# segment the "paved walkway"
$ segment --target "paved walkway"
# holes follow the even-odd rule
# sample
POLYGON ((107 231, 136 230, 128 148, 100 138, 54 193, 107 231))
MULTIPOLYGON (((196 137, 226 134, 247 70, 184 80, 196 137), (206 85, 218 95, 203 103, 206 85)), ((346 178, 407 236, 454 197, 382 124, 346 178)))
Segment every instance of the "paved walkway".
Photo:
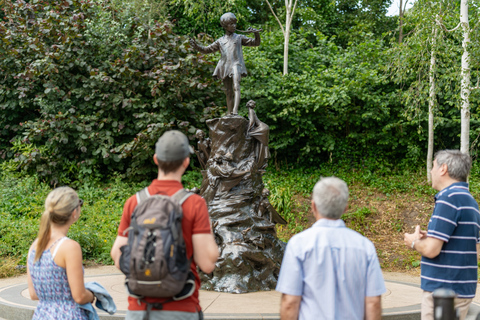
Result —
MULTIPOLYGON (((205 315, 205 319, 217 320, 222 319, 234 320, 273 319, 279 319, 279 307, 281 294, 275 291, 260 292, 244 294, 234 294, 205 291, 200 291, 200 302, 205 315)), ((420 308, 421 293, 418 277, 414 277, 396 273, 385 273, 387 293, 382 296, 383 319, 421 319, 419 314, 420 308)), ((29 299, 26 281, 26 275, 14 278, 0 279, 0 319, 13 320, 31 319, 34 310, 37 302, 29 299)), ((124 318, 126 312, 127 298, 123 284, 124 277, 115 267, 107 266, 98 268, 90 268, 86 270, 86 281, 96 281, 102 284, 111 294, 117 306, 118 311, 115 315, 111 316, 102 311, 98 311, 101 319, 115 320, 124 318)), ((480 305, 475 302, 470 309, 468 320, 473 320, 480 311, 480 305)))

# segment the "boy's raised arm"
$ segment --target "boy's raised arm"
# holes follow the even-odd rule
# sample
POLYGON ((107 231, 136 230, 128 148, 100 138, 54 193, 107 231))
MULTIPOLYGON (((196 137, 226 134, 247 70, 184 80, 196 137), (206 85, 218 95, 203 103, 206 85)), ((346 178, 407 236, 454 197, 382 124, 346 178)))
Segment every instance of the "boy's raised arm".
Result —
POLYGON ((253 33, 254 33, 255 38, 243 37, 242 40, 242 45, 245 46, 259 46, 261 42, 260 33, 262 31, 264 31, 262 29, 258 30, 251 27, 250 27, 244 32, 253 33))
POLYGON ((190 38, 190 43, 193 49, 205 54, 212 53, 218 51, 219 51, 220 47, 219 46, 218 41, 216 41, 210 45, 205 47, 200 45, 192 38, 190 38))

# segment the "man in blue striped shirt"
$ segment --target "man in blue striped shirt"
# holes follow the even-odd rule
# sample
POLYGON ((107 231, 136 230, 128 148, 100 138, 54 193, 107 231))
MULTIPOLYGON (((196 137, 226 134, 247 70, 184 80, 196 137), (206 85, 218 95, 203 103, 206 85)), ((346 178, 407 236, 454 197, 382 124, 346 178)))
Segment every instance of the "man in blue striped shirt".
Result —
POLYGON ((469 192, 467 181, 471 166, 471 157, 457 150, 444 150, 437 153, 431 173, 432 181, 432 187, 440 192, 435 195, 435 207, 428 225, 428 231, 421 231, 419 225, 413 234, 406 233, 404 239, 406 245, 417 251, 422 255, 421 268, 421 287, 424 291, 422 301, 422 320, 433 320, 433 301, 432 292, 439 288, 451 289, 456 292, 455 306, 460 314, 460 320, 465 319, 470 304, 475 295, 477 282, 477 249, 476 245, 479 241, 480 215, 478 204, 469 192))
POLYGON ((348 229, 340 218, 347 208, 348 198, 348 187, 344 181, 335 177, 321 178, 314 188, 312 198, 312 211, 317 220, 312 227, 292 237, 288 243, 282 264, 276 290, 282 292, 280 316, 282 320, 306 320, 313 319, 336 320, 381 320, 381 296, 386 290, 375 248, 372 242, 355 231, 348 229))

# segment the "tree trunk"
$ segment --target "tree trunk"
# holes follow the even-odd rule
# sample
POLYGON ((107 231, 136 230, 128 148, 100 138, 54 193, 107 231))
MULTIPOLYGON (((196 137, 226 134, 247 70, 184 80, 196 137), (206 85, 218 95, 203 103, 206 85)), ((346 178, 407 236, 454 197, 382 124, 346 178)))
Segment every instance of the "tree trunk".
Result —
POLYGON ((288 62, 289 44, 290 28, 288 25, 285 32, 284 41, 284 62, 283 75, 286 75, 288 72, 288 62))
POLYGON ((464 153, 469 154, 470 113, 469 103, 470 87, 470 72, 468 46, 470 40, 469 33, 470 35, 468 12, 468 0, 461 0, 460 22, 463 30, 463 43, 462 41, 463 53, 461 63, 461 98, 462 102, 461 111, 461 140, 460 142, 461 146, 460 150, 464 153))
POLYGON ((284 36, 284 62, 283 75, 286 75, 288 72, 288 61, 289 43, 289 39, 291 30, 290 30, 296 6, 298 0, 295 0, 295 4, 292 0, 285 0, 286 15, 285 26, 284 30, 283 26, 268 0, 265 0, 267 3, 272 13, 280 26, 281 29, 284 36))
POLYGON ((430 88, 429 93, 429 106, 428 129, 428 140, 427 163, 427 178, 428 182, 431 182, 431 170, 433 166, 433 159, 434 137, 434 116, 433 111, 435 104, 435 80, 436 56, 435 58, 437 32, 437 28, 438 27, 434 26, 432 34, 433 37, 431 42, 432 48, 431 53, 431 57, 429 75, 430 88))
POLYGON ((289 41, 290 31, 292 16, 291 17, 292 4, 293 0, 285 0, 286 10, 285 35, 284 33, 284 62, 283 75, 289 74, 288 73, 288 63, 289 41))

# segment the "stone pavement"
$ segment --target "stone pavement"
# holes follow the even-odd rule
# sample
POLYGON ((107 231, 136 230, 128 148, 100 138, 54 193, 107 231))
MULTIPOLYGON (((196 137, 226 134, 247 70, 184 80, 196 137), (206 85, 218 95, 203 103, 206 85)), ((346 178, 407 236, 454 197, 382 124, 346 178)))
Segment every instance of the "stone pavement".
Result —
MULTIPOLYGON (((200 303, 204 311, 205 319, 210 320, 218 320, 222 319, 235 320, 271 319, 279 319, 280 292, 272 291, 243 294, 234 294, 205 291, 200 291, 200 303)), ((421 291, 419 287, 419 277, 406 276, 401 274, 391 273, 383 273, 386 280, 387 291, 382 297, 383 319, 420 319, 420 311, 421 291)), ((34 310, 37 302, 29 299, 26 281, 26 275, 14 278, 0 279, 0 320, 16 320, 31 319, 34 310)), ((101 319, 110 320, 123 319, 126 313, 127 297, 123 283, 124 277, 118 270, 110 266, 96 268, 90 268, 85 271, 85 281, 96 281, 102 284, 111 294, 117 306, 118 311, 115 315, 111 316, 102 311, 98 312, 101 319)), ((480 297, 478 301, 474 301, 469 313, 468 320, 473 320, 480 311, 480 297)))

